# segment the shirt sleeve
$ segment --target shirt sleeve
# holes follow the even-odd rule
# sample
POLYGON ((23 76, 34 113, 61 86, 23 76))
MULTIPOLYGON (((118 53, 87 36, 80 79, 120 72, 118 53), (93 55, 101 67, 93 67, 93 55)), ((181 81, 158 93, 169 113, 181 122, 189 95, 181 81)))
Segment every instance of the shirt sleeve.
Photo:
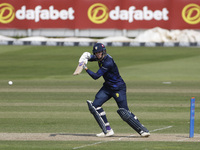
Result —
POLYGON ((102 67, 100 67, 98 71, 95 73, 88 69, 87 72, 92 78, 96 80, 97 79, 104 75, 109 69, 111 66, 111 64, 109 63, 104 63, 102 67))
POLYGON ((96 56, 95 55, 91 55, 91 58, 87 61, 97 61, 96 56))
MULTIPOLYGON (((105 73, 109 71, 109 70, 112 66, 112 62, 108 61, 104 62, 103 64, 95 74, 93 71, 92 71, 88 69, 87 70, 86 72, 94 79, 96 80, 97 79, 104 75, 105 73)), ((91 59, 88 61, 93 61, 97 60, 95 56, 96 55, 92 55, 91 59)))
POLYGON ((105 69, 102 67, 95 73, 92 71, 88 69, 87 70, 86 72, 95 80, 99 78, 104 75, 105 72, 106 74, 107 70, 108 69, 105 69))

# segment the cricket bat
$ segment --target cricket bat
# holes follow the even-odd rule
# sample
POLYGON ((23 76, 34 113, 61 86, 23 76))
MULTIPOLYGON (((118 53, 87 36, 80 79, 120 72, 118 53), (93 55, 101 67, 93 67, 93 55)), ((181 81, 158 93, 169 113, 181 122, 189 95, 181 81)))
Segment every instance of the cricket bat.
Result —
POLYGON ((83 68, 84 62, 80 62, 77 67, 73 74, 74 75, 78 75, 82 72, 83 68))

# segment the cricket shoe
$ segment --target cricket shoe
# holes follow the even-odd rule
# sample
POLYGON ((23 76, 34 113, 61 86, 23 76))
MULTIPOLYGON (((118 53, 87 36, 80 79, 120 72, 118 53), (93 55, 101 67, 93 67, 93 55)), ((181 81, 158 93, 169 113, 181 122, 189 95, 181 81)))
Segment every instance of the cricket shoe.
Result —
POLYGON ((141 135, 141 137, 149 137, 150 135, 150 133, 148 132, 143 132, 141 135))
POLYGON ((112 129, 110 130, 106 130, 108 131, 106 134, 103 132, 95 135, 98 137, 110 137, 114 135, 114 131, 112 129))

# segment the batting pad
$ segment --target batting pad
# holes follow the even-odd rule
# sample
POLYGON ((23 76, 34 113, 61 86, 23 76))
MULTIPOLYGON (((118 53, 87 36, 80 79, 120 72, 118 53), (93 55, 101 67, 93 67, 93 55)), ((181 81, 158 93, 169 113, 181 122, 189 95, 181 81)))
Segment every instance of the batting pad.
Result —
POLYGON ((93 106, 91 101, 87 100, 88 107, 91 113, 91 115, 92 113, 97 122, 100 127, 105 134, 107 133, 107 131, 105 123, 101 117, 101 115, 97 112, 95 107, 93 106))
POLYGON ((143 132, 149 132, 139 121, 136 117, 137 116, 135 116, 129 111, 123 108, 119 108, 117 111, 121 118, 126 122, 137 132, 141 135, 143 132))

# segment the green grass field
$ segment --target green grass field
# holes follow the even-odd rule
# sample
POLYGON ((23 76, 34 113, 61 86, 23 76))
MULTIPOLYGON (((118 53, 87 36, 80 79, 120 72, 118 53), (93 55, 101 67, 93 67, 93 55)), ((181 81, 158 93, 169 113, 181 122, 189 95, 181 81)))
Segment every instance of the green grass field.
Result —
MULTIPOLYGON (((36 46, 0 46, 0 135, 3 133, 31 133, 68 134, 73 134, 77 135, 94 134, 101 131, 87 108, 86 99, 93 100, 96 93, 102 85, 104 79, 94 81, 84 70, 81 75, 77 76, 72 75, 78 63, 78 60, 82 53, 86 51, 92 52, 92 47, 58 47, 36 46), (8 80, 12 80, 14 84, 12 86, 8 85, 8 80)), ((129 107, 131 110, 150 131, 153 131, 152 136, 166 134, 173 135, 177 134, 184 135, 189 135, 190 99, 193 95, 196 99, 195 118, 195 134, 199 137, 194 137, 200 139, 200 112, 199 108, 200 90, 200 48, 168 47, 107 47, 108 53, 113 57, 119 68, 121 75, 127 84, 127 94, 129 107), (155 130, 170 127, 162 130, 155 130)), ((102 140, 63 140, 56 141, 42 140, 7 140, 0 136, 0 149, 5 150, 69 150, 75 148, 82 150, 113 150, 120 149, 130 150, 134 149, 151 150, 175 150, 197 150, 200 146, 200 142, 187 138, 183 141, 116 141, 116 140, 93 144, 102 140)), ((102 106, 107 114, 110 123, 116 134, 124 134, 128 136, 136 133, 125 123, 121 119, 116 112, 118 108, 113 98, 102 106)), ((96 62, 89 62, 87 66, 95 72, 99 69, 96 62)))

